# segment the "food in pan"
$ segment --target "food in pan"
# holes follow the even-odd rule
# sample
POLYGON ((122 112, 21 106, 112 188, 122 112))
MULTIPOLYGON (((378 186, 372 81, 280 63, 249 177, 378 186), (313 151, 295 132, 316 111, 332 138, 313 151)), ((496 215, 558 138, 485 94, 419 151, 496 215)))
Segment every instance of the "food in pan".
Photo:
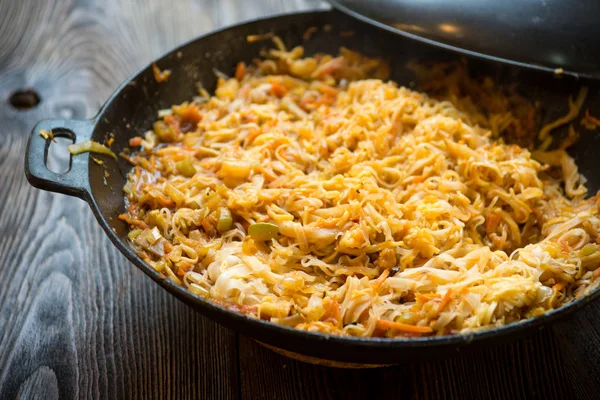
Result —
MULTIPOLYGON (((136 252, 153 268, 192 292, 238 312, 303 330, 351 336, 408 337, 465 333, 503 325, 539 315, 588 293, 599 285, 600 229, 597 197, 587 198, 585 181, 564 149, 532 152, 515 144, 505 144, 502 134, 518 139, 526 134, 534 135, 530 105, 514 97, 479 99, 502 102, 499 107, 515 106, 518 110, 502 119, 463 99, 454 103, 387 82, 390 67, 384 62, 342 48, 338 56, 320 55, 305 58, 301 46, 288 51, 279 40, 278 49, 270 50, 266 58, 250 65, 238 64, 233 77, 220 76, 214 96, 204 95, 161 112, 151 131, 129 141, 133 152, 123 155, 134 165, 125 188, 128 209, 120 218, 130 225, 129 239, 136 252)), ((480 95, 494 93, 487 84, 480 95)))

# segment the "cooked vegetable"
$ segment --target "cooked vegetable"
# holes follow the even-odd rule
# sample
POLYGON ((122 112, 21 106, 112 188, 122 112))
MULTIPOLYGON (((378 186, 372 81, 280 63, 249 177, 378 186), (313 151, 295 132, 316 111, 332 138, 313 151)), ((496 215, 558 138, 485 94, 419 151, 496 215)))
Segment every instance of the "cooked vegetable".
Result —
POLYGON ((185 203, 185 197, 184 193, 171 184, 167 182, 164 186, 164 190, 165 194, 171 198, 175 203, 176 204, 181 204, 185 203))
POLYGON ((39 132, 40 136, 45 139, 48 140, 55 140, 54 137, 53 133, 50 131, 41 129, 39 132))
POLYGON ((541 150, 546 150, 550 145, 552 137, 550 135, 551 131, 560 126, 568 123, 576 119, 579 114, 587 95, 588 89, 587 87, 582 87, 579 91, 578 95, 575 101, 569 98, 569 110, 566 115, 552 122, 545 125, 540 131, 537 138, 542 142, 541 146, 541 150))
POLYGON ((271 223, 261 222, 250 225, 248 229, 248 233, 253 239, 261 241, 265 241, 273 239, 277 237, 279 229, 277 225, 271 223))
POLYGON ((444 309, 450 302, 452 298, 452 289, 448 289, 446 293, 442 299, 438 307, 437 312, 438 314, 442 312, 444 309))
POLYGON ((583 118, 581 119, 580 124, 586 128, 588 130, 595 130, 599 125, 600 127, 600 119, 599 119, 595 117, 590 114, 589 109, 586 109, 586 111, 583 118))
POLYGON ((161 71, 159 67, 154 63, 152 63, 152 68, 154 77, 157 82, 161 83, 165 81, 167 81, 171 74, 171 71, 167 69, 161 71))
POLYGON ((154 124, 153 129, 160 140, 164 142, 172 142, 176 140, 178 136, 178 132, 176 132, 175 128, 166 124, 164 121, 158 121, 154 124))
POLYGON ((162 109, 157 112, 158 119, 159 118, 163 118, 165 117, 173 114, 173 110, 169 108, 170 109, 162 109))
POLYGON ((377 326, 381 329, 391 329, 396 330, 402 332, 422 334, 425 333, 429 333, 433 331, 430 327, 418 326, 411 325, 402 323, 385 320, 377 320, 377 326))
POLYGON ((158 210, 153 210, 148 213, 148 214, 146 218, 146 221, 149 225, 158 227, 161 231, 165 231, 167 228, 167 222, 164 215, 158 210))
POLYGON ((140 234, 135 237, 134 242, 143 248, 151 253, 156 256, 165 256, 164 247, 166 242, 156 227, 150 229, 144 229, 140 234))
POLYGON ((225 159, 222 164, 220 173, 225 177, 238 178, 246 178, 250 174, 251 168, 250 164, 247 161, 231 159, 225 159))
POLYGON ((219 233, 223 233, 230 230, 232 227, 233 223, 233 219, 231 213, 229 209, 225 207, 221 207, 219 210, 219 218, 217 224, 217 230, 219 233))
POLYGON ((187 177, 191 177, 195 175, 196 174, 196 170, 193 164, 192 158, 188 157, 183 160, 177 162, 176 167, 179 172, 184 176, 187 177))
POLYGON ((306 321, 305 317, 301 314, 294 314, 294 315, 281 318, 273 318, 270 320, 278 324, 294 327, 306 321))
POLYGON ((239 89, 239 82, 235 78, 227 79, 219 78, 218 81, 217 88, 215 94, 218 98, 223 99, 233 100, 236 96, 239 89))
POLYGON ((246 66, 244 62, 239 62, 237 65, 235 73, 235 78, 239 81, 241 81, 243 78, 245 74, 246 70, 246 66))
POLYGON ((138 136, 131 138, 128 143, 130 147, 138 147, 142 145, 142 138, 138 136))
POLYGON ((99 143, 94 141, 89 140, 86 141, 70 145, 68 147, 69 152, 73 155, 76 155, 88 152, 100 154, 105 154, 110 156, 116 159, 115 153, 107 147, 99 143))

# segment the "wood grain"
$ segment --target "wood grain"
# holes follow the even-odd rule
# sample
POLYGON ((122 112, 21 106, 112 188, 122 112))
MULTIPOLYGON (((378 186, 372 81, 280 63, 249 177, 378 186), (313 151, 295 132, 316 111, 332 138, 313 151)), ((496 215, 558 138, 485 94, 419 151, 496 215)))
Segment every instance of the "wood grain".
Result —
POLYGON ((600 305, 593 305, 574 317, 520 341, 440 361, 406 361, 406 365, 370 370, 347 370, 315 366, 285 358, 192 312, 146 278, 117 252, 100 229, 84 201, 32 189, 25 181, 22 162, 27 134, 37 120, 50 117, 90 118, 124 78, 174 45, 221 26, 266 15, 325 6, 319 0, 179 0, 168 2, 156 0, 119 1, 115 0, 0 1, 0 247, 0 399, 159 398, 246 398, 250 399, 367 398, 453 399, 464 398, 565 398, 594 399, 600 391, 600 305), (7 102, 14 89, 33 87, 43 99, 38 107, 27 111, 14 110, 7 102))

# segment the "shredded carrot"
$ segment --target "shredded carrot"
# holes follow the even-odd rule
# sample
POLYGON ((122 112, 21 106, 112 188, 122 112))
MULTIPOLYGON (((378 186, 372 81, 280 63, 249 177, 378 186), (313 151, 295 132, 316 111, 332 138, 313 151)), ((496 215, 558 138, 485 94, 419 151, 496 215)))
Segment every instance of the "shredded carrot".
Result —
POLYGON ((422 183, 426 178, 427 177, 421 175, 419 176, 414 176, 412 180, 413 180, 413 183, 422 183))
POLYGON ((168 80, 169 76, 171 75, 171 71, 167 69, 168 70, 161 71, 158 66, 154 63, 152 63, 152 68, 155 80, 160 83, 161 83, 168 80))
POLYGON ((332 300, 329 304, 330 304, 328 309, 321 319, 324 322, 328 322, 332 323, 337 326, 341 325, 341 317, 340 306, 335 295, 332 300))
POLYGON ((387 278, 388 277, 390 273, 389 269, 385 269, 379 277, 374 281, 373 289, 376 293, 380 287, 387 278))
POLYGON ((317 100, 312 103, 312 106, 316 108, 322 105, 331 105, 335 102, 335 98, 327 94, 323 94, 325 95, 319 97, 317 100))
POLYGON ((451 300, 452 293, 452 289, 448 289, 441 301, 438 307, 437 312, 439 315, 443 310, 447 305, 448 305, 451 300))
POLYGON ((318 91, 319 91, 324 94, 328 95, 335 98, 338 94, 338 91, 335 89, 329 86, 322 85, 318 87, 318 91))
POLYGON ((495 214, 491 214, 486 217, 485 228, 486 232, 488 235, 495 232, 501 219, 502 218, 498 215, 494 213, 495 214))
POLYGON ((592 279, 598 279, 596 278, 600 277, 600 267, 598 268, 597 268, 594 272, 592 276, 592 279))
POLYGON ((416 333, 431 333, 432 331, 431 327, 419 326, 412 325, 386 320, 377 320, 377 327, 381 329, 392 329, 403 332, 416 333))
POLYGON ((239 81, 241 81, 243 78, 245 74, 246 70, 246 66, 244 62, 239 62, 236 67, 235 76, 235 78, 239 81))
POLYGON ((137 147, 141 145, 142 143, 142 138, 138 136, 137 136, 130 139, 129 140, 129 146, 132 147, 137 147))
POLYGON ((115 139, 112 137, 107 140, 107 144, 109 147, 113 144, 115 139))
POLYGON ((202 222, 201 225, 206 232, 210 232, 215 230, 214 229, 209 220, 210 219, 205 218, 202 222))
POLYGON ((304 32, 303 37, 303 39, 304 41, 308 41, 313 34, 318 31, 318 28, 313 26, 314 27, 310 27, 304 32))
POLYGON ((275 82, 274 81, 271 85, 271 89, 272 93, 278 97, 282 97, 287 93, 287 89, 282 84, 275 82))
POLYGON ((164 207, 171 207, 175 206, 175 203, 169 199, 162 196, 157 196, 157 198, 160 204, 164 207))
POLYGON ((563 289, 567 286, 567 282, 563 282, 565 281, 561 282, 560 282, 552 286, 552 290, 556 291, 557 292, 563 289))
POLYGON ((126 222, 130 225, 137 226, 143 229, 149 228, 148 227, 148 226, 144 221, 131 218, 130 218, 125 214, 119 214, 118 219, 126 222))
POLYGON ((180 267, 178 268, 177 275, 182 276, 183 276, 188 272, 191 270, 192 264, 184 262, 182 262, 180 267))
POLYGON ((569 253, 571 250, 570 246, 565 242, 565 241, 562 240, 558 241, 558 243, 561 247, 564 252, 569 253))
POLYGON ((419 301, 423 303, 425 303, 431 300, 433 300, 433 297, 428 296, 420 293, 415 293, 415 298, 419 301))
POLYGON ((333 228, 337 226, 340 222, 341 218, 331 218, 329 219, 320 219, 318 222, 319 227, 324 228, 333 228))

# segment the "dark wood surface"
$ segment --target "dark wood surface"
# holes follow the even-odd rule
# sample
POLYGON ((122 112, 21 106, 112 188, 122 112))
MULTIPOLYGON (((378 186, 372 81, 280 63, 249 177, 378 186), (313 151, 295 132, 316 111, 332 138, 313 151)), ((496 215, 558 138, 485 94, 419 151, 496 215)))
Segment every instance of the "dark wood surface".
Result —
POLYGON ((402 398, 423 399, 446 398, 568 398, 589 399, 600 398, 600 304, 592 305, 574 317, 520 341, 439 361, 407 360, 403 366, 364 370, 347 370, 315 366, 285 358, 191 311, 158 287, 116 251, 100 229, 87 205, 80 200, 33 189, 24 179, 23 158, 27 135, 36 121, 48 117, 84 118, 93 116, 117 85, 140 67, 178 43, 224 25, 279 12, 324 7, 319 0, 179 0, 175 1, 141 0, 1 0, 0 5, 0 399, 25 398, 53 399, 104 398, 235 398, 294 399, 323 398, 402 398), (37 107, 18 111, 9 102, 15 90, 33 87, 42 99, 37 107))

